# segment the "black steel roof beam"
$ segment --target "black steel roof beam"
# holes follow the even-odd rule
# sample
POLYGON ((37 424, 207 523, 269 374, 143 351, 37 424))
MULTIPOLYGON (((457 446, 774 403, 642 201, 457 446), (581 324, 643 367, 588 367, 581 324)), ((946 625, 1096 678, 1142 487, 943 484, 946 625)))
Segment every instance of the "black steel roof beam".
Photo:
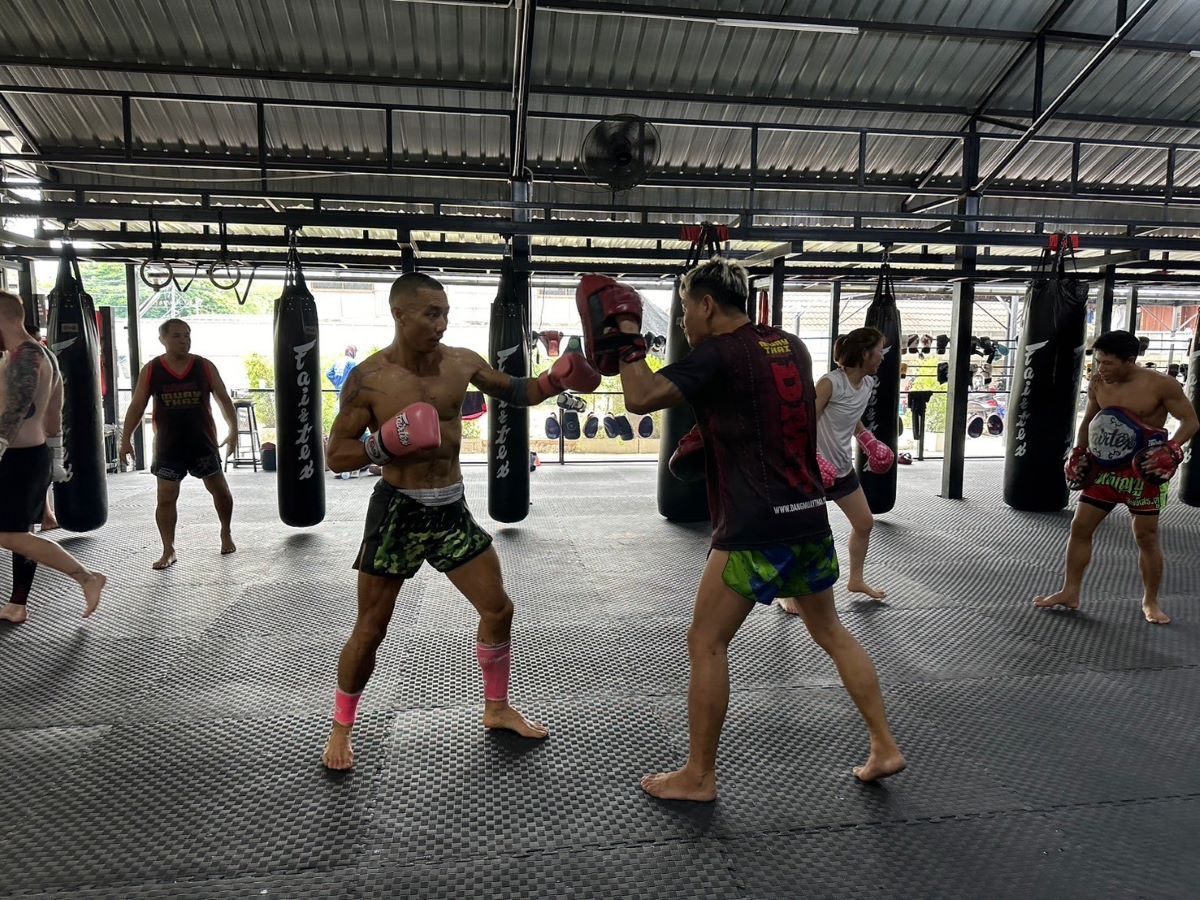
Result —
POLYGON ((181 76, 356 85, 403 88, 423 88, 506 93, 511 90, 511 84, 504 82, 490 82, 445 80, 377 74, 319 72, 272 69, 256 69, 146 61, 112 60, 33 56, 14 53, 0 53, 0 66, 49 67, 59 69, 76 69, 100 71, 113 71, 137 74, 181 76))
MULTIPOLYGON (((239 224, 361 228, 394 228, 400 225, 412 231, 480 233, 489 234, 627 239, 632 238, 679 240, 679 224, 662 224, 560 220, 515 222, 510 219, 474 216, 450 217, 369 212, 267 210, 238 208, 235 216, 239 224)), ((929 229, 764 226, 746 227, 733 225, 728 228, 731 241, 832 241, 870 243, 960 245, 964 240, 980 246, 1043 247, 1046 236, 1037 233, 991 232, 937 234, 929 229)), ((0 208, 12 216, 59 220, 144 220, 149 210, 145 205, 26 202, 5 204, 0 208)), ((1145 238, 1127 235, 1088 234, 1085 245, 1094 250, 1163 250, 1200 251, 1200 238, 1163 237, 1145 238)), ((194 206, 156 205, 156 217, 163 222, 198 222, 235 221, 229 208, 194 206)), ((883 219, 891 216, 867 215, 866 219, 883 219)))
MULTIPOLYGON (((1020 70, 1031 53, 1035 53, 1037 70, 1036 82, 1038 95, 1034 100, 1035 110, 1040 103, 1041 76, 1043 57, 1045 31, 1066 12, 1076 0, 1060 0, 1045 14, 1034 30, 1034 37, 1010 61, 1003 71, 993 82, 961 130, 963 135, 977 131, 976 126, 994 98, 1015 73, 1020 70)), ((901 201, 900 208, 904 209, 933 179, 942 165, 958 144, 951 141, 927 168, 918 181, 915 190, 901 201)))
POLYGON ((1051 117, 1075 92, 1119 45, 1156 4, 1159 0, 1144 0, 1141 4, 1124 22, 1063 89, 1032 122, 1028 128, 979 181, 969 189, 971 193, 982 193, 1011 163, 1027 143, 1032 140, 1051 117))
MULTIPOLYGON (((679 215, 675 206, 598 207, 594 204, 538 203, 522 204, 497 200, 461 199, 452 201, 423 197, 370 196, 338 198, 303 197, 295 201, 310 204, 305 209, 293 208, 294 212, 317 211, 326 203, 357 203, 432 206, 437 217, 442 214, 438 207, 447 205, 463 209, 540 210, 547 219, 555 219, 554 212, 576 212, 645 216, 654 213, 679 215)), ((198 196, 213 208, 227 211, 240 209, 245 199, 261 199, 281 202, 290 198, 287 193, 264 196, 254 191, 225 191, 213 194, 211 189, 176 189, 117 184, 110 186, 70 186, 70 193, 108 195, 125 193, 161 196, 198 196), (224 204, 210 202, 214 198, 240 202, 224 204)), ((856 209, 769 208, 759 210, 759 215, 778 217, 897 219, 933 222, 955 221, 954 214, 927 214, 927 210, 953 203, 956 195, 949 190, 948 197, 902 213, 856 209)), ((987 214, 976 217, 979 222, 1042 224, 1062 222, 1080 225, 1123 226, 1132 223, 1147 227, 1200 227, 1200 223, 1166 219, 1153 220, 1092 216, 1071 212, 1050 215, 1043 212, 1026 215, 987 214)), ((1072 199, 1077 201, 1143 205, 1162 202, 1161 196, 1137 194, 1122 196, 1100 192, 1093 194, 1068 194, 1043 189, 1021 190, 1004 189, 993 192, 991 196, 1024 199, 1072 199)), ((687 208, 688 218, 698 215, 739 217, 740 205, 724 208, 687 208)), ((1200 190, 1175 194, 1172 205, 1180 210, 1200 205, 1200 190)), ((788 184, 805 191, 821 189, 859 196, 864 189, 844 186, 788 184)), ((90 218, 105 219, 106 204, 93 202, 80 207, 94 211, 90 218)), ((144 212, 135 219, 144 219, 152 208, 177 208, 174 204, 149 204, 136 206, 144 212)))

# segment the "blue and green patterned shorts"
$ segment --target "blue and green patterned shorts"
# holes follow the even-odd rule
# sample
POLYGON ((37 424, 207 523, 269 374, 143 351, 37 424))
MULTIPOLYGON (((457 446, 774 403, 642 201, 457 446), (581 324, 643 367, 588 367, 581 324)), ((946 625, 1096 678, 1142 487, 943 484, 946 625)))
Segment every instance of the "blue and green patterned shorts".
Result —
POLYGON ((834 585, 839 577, 839 565, 831 533, 822 538, 817 537, 801 543, 731 551, 723 572, 723 581, 731 589, 746 599, 769 605, 778 597, 802 597, 817 594, 834 585))
POLYGON ((463 498, 446 505, 428 506, 402 493, 382 479, 375 487, 368 507, 363 540, 354 568, 372 575, 408 579, 415 575, 425 560, 439 572, 450 571, 476 558, 491 546, 492 538, 474 519, 463 498))

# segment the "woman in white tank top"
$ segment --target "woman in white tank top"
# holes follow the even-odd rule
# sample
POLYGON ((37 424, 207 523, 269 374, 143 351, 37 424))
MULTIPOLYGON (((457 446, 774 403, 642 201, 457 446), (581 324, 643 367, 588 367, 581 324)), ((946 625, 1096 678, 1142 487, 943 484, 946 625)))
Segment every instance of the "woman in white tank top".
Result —
MULTIPOLYGON (((838 505, 851 524, 852 532, 849 543, 850 571, 847 589, 881 601, 887 594, 871 586, 864 579, 864 564, 874 520, 855 471, 851 440, 866 429, 860 421, 873 393, 877 372, 883 360, 885 347, 883 334, 875 328, 863 327, 839 338, 834 347, 835 362, 840 366, 816 381, 817 453, 836 469, 837 476, 832 486, 826 488, 826 498, 838 505)), ((788 597, 779 603, 788 612, 799 614, 798 605, 788 597)))

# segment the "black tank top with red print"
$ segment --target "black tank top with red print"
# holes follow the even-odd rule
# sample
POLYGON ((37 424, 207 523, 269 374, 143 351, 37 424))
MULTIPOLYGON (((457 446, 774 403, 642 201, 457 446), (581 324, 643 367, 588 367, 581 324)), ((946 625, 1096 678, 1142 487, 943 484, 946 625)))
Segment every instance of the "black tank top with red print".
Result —
POLYGON ((164 356, 159 356, 151 363, 149 391, 154 400, 153 414, 156 455, 159 459, 185 461, 197 459, 215 452, 218 447, 215 424, 211 411, 212 382, 212 364, 203 357, 193 355, 183 371, 175 373, 167 364, 164 356))

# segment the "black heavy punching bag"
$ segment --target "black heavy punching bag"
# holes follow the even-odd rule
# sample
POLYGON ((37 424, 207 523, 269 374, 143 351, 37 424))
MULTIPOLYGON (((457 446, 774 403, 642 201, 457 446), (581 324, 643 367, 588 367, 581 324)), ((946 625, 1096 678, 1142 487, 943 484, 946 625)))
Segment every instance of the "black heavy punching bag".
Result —
MULTIPOLYGON (((709 519, 706 481, 683 482, 670 473, 668 463, 680 440, 697 423, 691 405, 687 403, 665 409, 662 418, 663 425, 660 440, 657 501, 659 513, 669 521, 684 522, 704 521, 709 519)), ((683 314, 679 280, 676 279, 670 305, 666 355, 668 364, 680 361, 691 352, 682 327, 683 314)))
MULTIPOLYGON (((1185 447, 1185 461, 1182 467, 1180 486, 1180 497, 1183 503, 1195 507, 1200 507, 1200 436, 1191 439, 1185 447)), ((1199 415, 1200 413, 1200 323, 1198 323, 1197 332, 1194 337, 1188 361, 1188 377, 1185 392, 1199 415)))
POLYGON ((285 524, 295 527, 313 526, 321 522, 325 514, 324 454, 318 317, 314 297, 307 288, 296 248, 296 238, 294 230, 290 236, 284 288, 275 308, 275 399, 277 430, 277 492, 280 517, 285 524))
MULTIPOLYGON (((488 472, 488 509, 490 517, 499 522, 518 522, 527 517, 529 506, 529 431, 527 410, 498 400, 493 404, 489 418, 488 472)), ((528 377, 530 362, 529 329, 521 297, 527 295, 528 273, 514 273, 512 259, 504 257, 499 288, 491 309, 489 344, 489 361, 494 368, 515 377, 528 377)))
POLYGON ((1087 283, 1064 271, 1066 254, 1071 252, 1067 241, 1059 239, 1054 250, 1046 250, 1026 293, 1023 327, 1008 404, 1004 501, 1013 508, 1028 511, 1057 511, 1067 506, 1068 491, 1062 469, 1074 439, 1076 428, 1076 407, 1083 359, 1086 324, 1087 283))
POLYGON ((64 244, 56 284, 49 296, 48 346, 56 354, 63 381, 63 439, 66 467, 70 474, 70 480, 54 484, 54 500, 56 515, 62 527, 75 532, 91 531, 105 524, 108 510, 101 393, 100 343, 92 297, 84 291, 73 246, 64 244))
MULTIPOLYGON (((878 329, 883 334, 886 351, 876 377, 876 385, 862 418, 863 425, 895 453, 897 449, 900 384, 900 365, 903 348, 901 341, 901 323, 890 268, 885 258, 882 265, 873 300, 867 310, 864 325, 878 329)), ((877 514, 888 512, 894 507, 897 488, 897 470, 895 464, 883 475, 874 474, 867 467, 865 457, 860 446, 856 451, 858 475, 871 512, 877 514)))

